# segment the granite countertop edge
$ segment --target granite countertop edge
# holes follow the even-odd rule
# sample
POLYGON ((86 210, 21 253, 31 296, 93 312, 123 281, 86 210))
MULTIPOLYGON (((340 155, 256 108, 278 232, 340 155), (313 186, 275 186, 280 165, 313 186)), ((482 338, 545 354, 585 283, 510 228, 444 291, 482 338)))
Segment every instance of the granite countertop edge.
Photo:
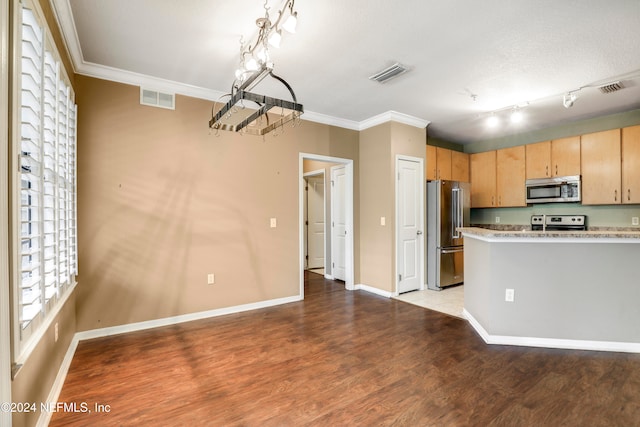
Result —
POLYGON ((556 231, 532 231, 530 225, 501 225, 497 226, 491 225, 473 225, 469 227, 458 228, 461 232, 474 235, 481 237, 512 237, 521 238, 525 237, 536 238, 607 238, 632 239, 640 239, 640 228, 612 227, 591 227, 587 230, 556 231))

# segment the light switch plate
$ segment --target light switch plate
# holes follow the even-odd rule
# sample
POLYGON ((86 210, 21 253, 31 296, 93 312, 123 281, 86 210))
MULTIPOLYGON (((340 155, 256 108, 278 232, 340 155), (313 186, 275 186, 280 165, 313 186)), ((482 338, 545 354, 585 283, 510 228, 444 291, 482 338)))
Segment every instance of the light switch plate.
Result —
POLYGON ((386 224, 386 216, 385 218, 384 216, 380 218, 380 224, 381 226, 385 226, 386 224))
POLYGON ((639 218, 640 217, 632 217, 632 225, 636 225, 634 226, 640 225, 639 218))
POLYGON ((272 228, 276 228, 277 226, 277 218, 270 218, 270 227, 272 228))

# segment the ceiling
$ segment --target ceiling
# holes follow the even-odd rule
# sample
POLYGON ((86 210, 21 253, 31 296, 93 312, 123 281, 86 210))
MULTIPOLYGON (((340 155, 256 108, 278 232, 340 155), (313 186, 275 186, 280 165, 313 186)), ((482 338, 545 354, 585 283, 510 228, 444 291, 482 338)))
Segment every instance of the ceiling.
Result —
MULTIPOLYGON (((390 112, 401 118, 427 124, 429 136, 463 144, 560 125, 564 123, 640 108, 640 0, 447 0, 403 0, 396 2, 373 0, 299 0, 294 4, 299 16, 296 34, 284 34, 280 49, 271 49, 276 73, 287 80, 306 110, 302 118, 357 129, 390 112), (505 121, 491 130, 486 125, 486 118, 492 112, 505 117, 515 104, 523 107, 524 120, 516 126, 505 121), (367 77, 399 61, 411 71, 383 84, 370 81, 367 77), (619 80, 626 88, 604 95, 597 86, 619 80), (572 108, 563 108, 562 94, 577 90, 577 100, 572 108)), ((262 0, 51 0, 77 73, 215 100, 230 89, 239 60, 240 35, 246 40, 256 37, 255 19, 264 15, 262 0)), ((285 98, 279 87, 265 81, 253 91, 285 98)), ((274 12, 284 3, 280 0, 269 0, 268 4, 274 12)))

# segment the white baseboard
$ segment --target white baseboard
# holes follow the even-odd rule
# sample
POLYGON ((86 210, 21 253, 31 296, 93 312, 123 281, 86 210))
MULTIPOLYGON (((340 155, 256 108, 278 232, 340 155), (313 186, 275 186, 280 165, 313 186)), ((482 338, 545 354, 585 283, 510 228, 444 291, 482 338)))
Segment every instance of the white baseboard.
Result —
POLYGON ((236 306, 218 309, 153 320, 91 330, 77 333, 76 335, 80 341, 83 340, 108 336, 137 331, 159 327, 172 325, 186 322, 242 312, 265 308, 288 303, 300 301, 303 299, 300 295, 295 296, 263 301, 236 306))
MULTIPOLYGON (((68 372, 79 341, 76 333, 71 341, 53 384, 46 401, 46 403, 54 403, 58 401, 61 391, 68 372)), ((36 427, 46 427, 50 422, 53 412, 41 411, 41 413, 36 424, 36 427)))
POLYGON ((391 292, 363 284, 358 284, 354 286, 356 290, 361 290, 376 294, 387 298, 390 298, 395 295, 391 292))
POLYGON ((334 279, 333 275, 327 274, 326 275, 325 273, 324 278, 330 280, 334 280, 334 279))
POLYGON ((615 342, 611 341, 600 341, 580 340, 549 338, 525 337, 494 335, 489 334, 475 318, 465 309, 463 309, 463 314, 482 339, 488 344, 507 345, 564 349, 577 350, 605 351, 614 352, 640 353, 640 343, 615 342))
MULTIPOLYGON (((57 375, 47 398, 47 403, 55 403, 59 397, 74 355, 80 341, 90 339, 149 329, 203 319, 275 306, 303 300, 302 296, 297 296, 287 297, 230 307, 153 320, 80 332, 75 333, 66 353, 57 375)), ((49 424, 52 414, 51 412, 42 412, 36 424, 37 427, 45 427, 49 424)))

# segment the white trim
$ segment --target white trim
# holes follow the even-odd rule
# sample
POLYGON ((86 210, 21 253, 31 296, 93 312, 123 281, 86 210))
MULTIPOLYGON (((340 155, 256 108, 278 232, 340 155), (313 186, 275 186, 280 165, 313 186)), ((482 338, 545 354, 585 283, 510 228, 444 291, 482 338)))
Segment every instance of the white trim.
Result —
POLYGON ((346 278, 344 287, 348 290, 355 290, 354 279, 355 270, 354 250, 354 189, 353 185, 354 179, 354 160, 309 153, 300 152, 298 161, 299 165, 298 182, 299 180, 299 190, 298 195, 299 203, 299 283, 300 295, 304 298, 304 268, 305 264, 304 255, 304 220, 303 216, 304 212, 304 187, 305 183, 304 176, 304 159, 333 163, 337 163, 345 166, 346 178, 346 192, 345 197, 347 228, 347 232, 345 270, 346 278))
MULTIPOLYGON (((419 208, 419 224, 422 224, 422 228, 418 243, 421 251, 419 258, 419 288, 416 290, 423 290, 425 281, 425 269, 426 251, 425 240, 426 230, 424 230, 425 218, 425 180, 421 178, 418 190, 420 195, 419 208)), ((398 271, 400 262, 399 249, 401 243, 399 229, 400 224, 399 217, 399 200, 400 182, 399 178, 395 180, 395 265, 395 288, 394 296, 399 295, 399 275, 398 271)), ((399 175, 400 161, 408 161, 418 163, 418 171, 419 177, 424 177, 424 159, 405 155, 396 155, 395 164, 395 176, 399 175)))
MULTIPOLYGON (((12 346, 10 308, 11 304, 9 278, 9 186, 8 179, 9 175, 8 154, 9 150, 8 127, 9 105, 9 88, 8 84, 9 74, 9 58, 8 54, 9 42, 9 1, 0 1, 0 97, 1 101, 0 108, 0 147, 0 175, 3 183, 0 189, 0 281, 0 340, 0 397, 0 403, 7 402, 12 402, 11 393, 11 350, 12 346)), ((12 421, 11 411, 0 411, 0 425, 10 426, 12 421)))
POLYGON ((359 130, 364 130, 387 122, 392 121, 416 127, 421 128, 426 128, 430 122, 416 117, 391 110, 364 120, 359 123, 359 130))
POLYGON ((388 298, 395 296, 396 295, 392 292, 387 291, 377 288, 363 284, 359 284, 355 286, 356 291, 357 290, 361 290, 381 296, 388 298))
POLYGON ((353 120, 344 119, 310 111, 305 111, 301 118, 302 120, 306 120, 312 122, 353 130, 357 131, 361 130, 361 123, 353 120))
POLYGON ((465 309, 463 309, 463 315, 469 322, 474 329, 487 344, 494 345, 507 345, 548 348, 554 348, 574 350, 606 351, 613 352, 640 353, 640 343, 636 343, 605 341, 578 340, 568 339, 530 337, 525 337, 494 335, 489 334, 475 318, 465 309))
POLYGON ((176 316, 110 327, 80 332, 76 334, 79 340, 83 340, 109 336, 138 331, 177 324, 191 321, 204 319, 259 309, 300 301, 303 299, 300 295, 251 303, 235 306, 199 312, 176 316))
MULTIPOLYGON (((77 332, 72 339, 64 358, 61 364, 51 389, 47 397, 46 403, 52 403, 57 402, 61 392, 79 342, 78 336, 77 332)), ((47 427, 53 414, 51 411, 41 411, 40 417, 37 419, 36 427, 47 427)))

